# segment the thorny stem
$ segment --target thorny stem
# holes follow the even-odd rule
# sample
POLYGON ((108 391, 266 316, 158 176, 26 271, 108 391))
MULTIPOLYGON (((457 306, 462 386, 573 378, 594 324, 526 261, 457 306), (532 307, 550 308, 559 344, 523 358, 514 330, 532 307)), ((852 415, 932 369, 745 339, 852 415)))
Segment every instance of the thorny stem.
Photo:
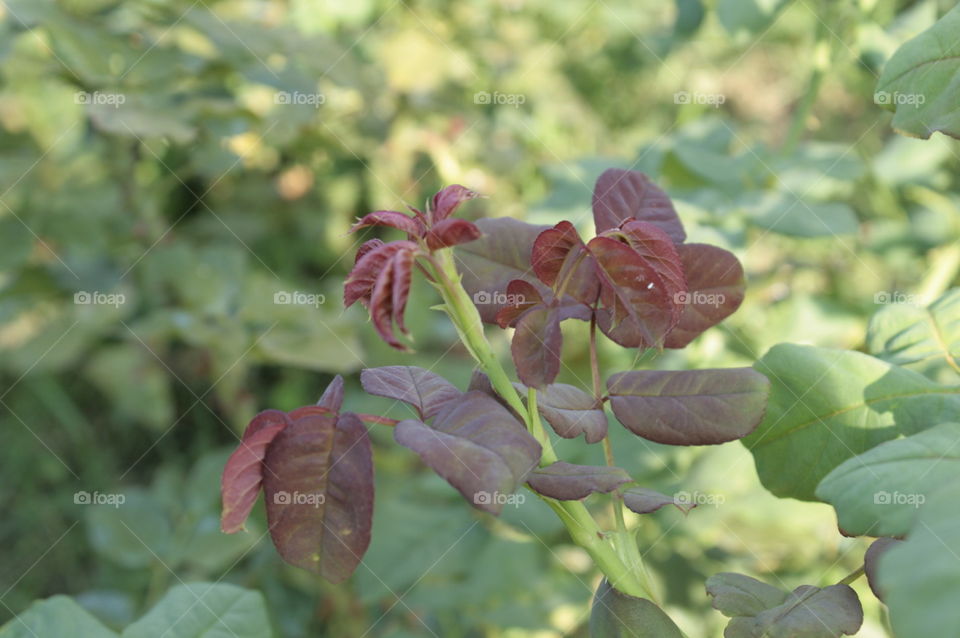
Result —
MULTIPOLYGON (((486 338, 478 311, 461 283, 451 249, 442 249, 433 253, 429 261, 435 275, 434 280, 444 302, 444 309, 450 317, 463 343, 488 377, 495 391, 519 414, 523 415, 526 427, 542 446, 541 464, 554 463, 558 458, 540 421, 535 390, 528 392, 528 404, 525 406, 486 338)), ((613 587, 625 594, 637 597, 653 598, 644 573, 638 570, 635 560, 625 560, 623 553, 618 551, 610 536, 604 533, 581 501, 560 501, 539 495, 554 511, 565 525, 572 539, 588 553, 613 587)))

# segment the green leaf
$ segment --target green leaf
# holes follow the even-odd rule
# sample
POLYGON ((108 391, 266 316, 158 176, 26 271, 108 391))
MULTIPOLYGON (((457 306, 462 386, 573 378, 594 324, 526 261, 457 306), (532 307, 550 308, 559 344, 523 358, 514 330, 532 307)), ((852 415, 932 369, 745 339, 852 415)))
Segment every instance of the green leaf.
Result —
POLYGON ((97 505, 77 505, 87 508, 86 515, 87 532, 91 547, 105 558, 128 568, 143 568, 155 562, 158 555, 162 560, 168 560, 172 539, 171 524, 160 501, 147 491, 139 488, 132 488, 114 496, 116 505, 103 504, 97 505))
POLYGON ((752 201, 748 209, 752 222, 758 226, 784 235, 800 237, 822 237, 857 233, 859 226, 857 216, 847 204, 836 202, 818 202, 789 193, 770 192, 763 195, 756 202, 752 201))
POLYGON ((745 616, 755 616, 765 610, 781 605, 787 599, 787 593, 778 588, 748 576, 736 573, 720 573, 712 576, 706 581, 706 591, 711 598, 713 607, 728 617, 745 616))
POLYGON ((921 510, 919 521, 904 543, 889 549, 879 560, 879 584, 890 612, 890 619, 895 635, 907 637, 918 636, 956 636, 960 624, 960 559, 960 511, 957 507, 960 496, 956 475, 952 482, 934 494, 921 510))
POLYGON ((848 585, 835 585, 821 589, 817 587, 805 585, 795 589, 781 605, 767 609, 754 616, 738 616, 731 620, 724 634, 726 638, 765 638, 769 637, 812 638, 837 638, 843 635, 855 635, 863 623, 863 610, 857 594, 848 585))
POLYGON ((777 496, 815 501, 815 487, 832 470, 846 460, 891 439, 915 433, 937 423, 952 420, 960 409, 959 388, 937 385, 919 374, 860 353, 780 343, 755 364, 755 368, 769 377, 772 385, 766 417, 757 429, 742 442, 753 453, 759 476, 765 487, 777 496))
POLYGON ((123 631, 122 638, 155 638, 162 635, 166 638, 263 638, 273 636, 262 595, 258 592, 223 583, 191 583, 174 587, 146 614, 123 631))
POLYGON ((0 638, 16 638, 63 637, 76 636, 84 638, 116 638, 117 634, 106 627, 92 615, 67 596, 58 595, 32 604, 30 608, 0 628, 0 638))
POLYGON ((613 588, 607 581, 603 580, 595 593, 589 624, 591 638, 684 638, 683 634, 664 611, 654 603, 646 599, 633 597, 622 593, 613 588))
POLYGON ((719 20, 725 29, 733 36, 752 34, 757 34, 767 28, 787 2, 787 0, 719 0, 716 7, 719 20))
POLYGON ((956 36, 960 28, 960 6, 957 6, 931 27, 902 46, 887 63, 878 82, 874 101, 895 113, 892 124, 896 131, 909 136, 927 139, 937 131, 960 139, 960 40, 956 36))
POLYGON ((882 308, 871 317, 867 335, 867 346, 871 353, 884 360, 898 365, 913 366, 922 369, 932 365, 956 365, 956 360, 960 355, 960 287, 949 291, 926 307, 903 303, 889 305, 882 308))
POLYGON ((957 480, 960 475, 960 423, 946 423, 906 438, 889 441, 848 460, 833 470, 820 484, 816 492, 817 496, 835 507, 840 527, 848 534, 879 536, 899 536, 907 533, 917 518, 918 508, 941 486, 957 480))

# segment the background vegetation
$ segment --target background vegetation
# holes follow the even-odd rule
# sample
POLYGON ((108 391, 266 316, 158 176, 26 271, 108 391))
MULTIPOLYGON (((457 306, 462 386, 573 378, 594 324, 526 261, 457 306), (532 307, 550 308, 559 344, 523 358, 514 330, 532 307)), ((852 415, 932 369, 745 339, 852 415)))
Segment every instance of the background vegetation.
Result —
MULTIPOLYGON (((637 360, 613 349, 602 353, 610 369, 645 365, 667 368, 749 365, 777 341, 862 349, 866 322, 882 303, 944 292, 958 272, 958 144, 938 135, 926 142, 895 136, 873 93, 880 68, 898 46, 936 21, 951 1, 714 0, 561 2, 538 0, 451 3, 443 0, 2 0, 0 8, 0 457, 4 514, 0 521, 0 620, 10 619, 36 599, 66 592, 111 627, 125 627, 179 582, 223 580, 262 592, 277 636, 413 636, 536 638, 582 634, 596 575, 549 511, 533 498, 496 520, 464 506, 457 494, 377 429, 377 504, 373 546, 355 578, 345 587, 331 587, 282 563, 269 542, 260 507, 248 533, 227 537, 219 533, 219 471, 238 434, 257 410, 312 404, 334 373, 348 377, 347 407, 375 413, 389 404, 361 394, 355 373, 365 365, 420 364, 466 384, 472 366, 442 314, 429 311, 432 290, 418 289, 410 318, 418 354, 405 358, 379 343, 359 308, 343 312, 339 293, 358 238, 344 234, 353 218, 370 210, 419 204, 443 184, 461 183, 490 196, 465 208, 468 215, 514 216, 538 223, 575 219, 590 236, 589 198, 595 176, 610 166, 645 170, 673 195, 691 238, 726 246, 742 259, 750 284, 743 310, 685 350, 637 360), (122 507, 76 504, 80 491, 125 495, 122 507), (316 296, 316 305, 275 303, 294 291, 316 296)), ((717 571, 740 571, 786 586, 835 582, 861 564, 863 541, 840 540, 830 506, 777 501, 760 488, 750 455, 738 442, 706 450, 668 449, 624 434, 616 445, 621 465, 662 493, 699 492, 715 500, 685 516, 665 510, 646 518, 640 542, 672 615, 693 638, 718 636, 725 621, 710 608, 702 583, 717 571)), ((886 636, 881 610, 859 582, 868 617, 860 636, 886 636)), ((560 380, 588 379, 585 339, 572 334, 566 342, 581 364, 560 380)))

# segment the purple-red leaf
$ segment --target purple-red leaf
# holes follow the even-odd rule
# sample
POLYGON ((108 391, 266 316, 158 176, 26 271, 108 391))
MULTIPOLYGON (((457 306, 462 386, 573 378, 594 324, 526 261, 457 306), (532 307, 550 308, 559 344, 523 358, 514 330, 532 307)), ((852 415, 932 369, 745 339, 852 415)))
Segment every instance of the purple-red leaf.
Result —
POLYGON ((881 601, 885 601, 885 592, 881 589, 878 574, 879 559, 890 549, 904 542, 893 538, 887 538, 885 537, 876 539, 867 550, 864 556, 864 570, 869 585, 875 596, 881 601))
POLYGON ((596 260, 596 268, 600 281, 600 307, 597 313, 597 322, 602 332, 615 342, 626 347, 658 347, 675 322, 674 303, 660 278, 647 261, 629 246, 609 237, 596 237, 587 244, 588 248, 596 260))
POLYGON ((317 405, 326 409, 335 414, 339 413, 344 399, 344 383, 343 379, 340 375, 336 375, 326 389, 317 403, 317 405))
POLYGON ((643 173, 618 169, 608 169, 598 179, 595 185, 592 202, 593 212, 596 228, 598 234, 620 225, 631 218, 655 224, 667 233, 675 243, 680 243, 685 240, 686 234, 668 196, 643 173))
POLYGON ((583 434, 587 443, 597 443, 606 436, 608 428, 607 418, 602 408, 598 407, 594 398, 576 386, 560 383, 552 383, 538 392, 538 411, 560 437, 571 439, 583 434))
POLYGON ((559 500, 580 500, 594 493, 608 493, 633 480, 625 470, 617 467, 576 465, 560 461, 533 471, 527 480, 531 488, 542 495, 559 500))
POLYGON ((368 394, 390 398, 407 403, 416 409, 421 418, 428 419, 436 415, 450 403, 459 399, 463 394, 454 386, 438 375, 428 370, 413 366, 387 366, 364 369, 361 373, 361 385, 368 394))
POLYGON ((431 427, 417 420, 402 420, 394 429, 395 441, 419 454, 423 461, 461 493, 474 507, 493 514, 499 514, 508 497, 513 494, 539 462, 541 451, 540 445, 509 412, 495 400, 482 392, 468 392, 438 415, 431 427))
POLYGON ((678 317, 682 309, 680 302, 687 290, 687 285, 683 264, 676 247, 672 240, 661 228, 650 222, 629 221, 621 228, 620 232, 634 250, 643 257, 658 275, 670 298, 675 303, 675 311, 678 317))
POLYGON ((571 222, 563 221, 552 228, 544 231, 536 238, 531 254, 531 263, 535 273, 542 282, 552 287, 555 293, 569 295, 574 299, 590 306, 596 301, 599 284, 595 270, 594 261, 571 222))
POLYGON ((361 218, 351 227, 349 232, 354 232, 362 228, 372 226, 388 226, 402 231, 413 237, 420 237, 424 234, 425 230, 423 223, 418 219, 397 211, 377 211, 368 214, 361 218))
POLYGON ((525 385, 536 388, 540 388, 552 383, 558 375, 561 363, 562 335, 560 327, 560 315, 557 308, 540 305, 528 311, 517 321, 511 347, 511 352, 518 376, 525 385))
POLYGON ((412 271, 415 258, 413 251, 398 251, 391 260, 393 270, 392 293, 392 319, 403 334, 409 334, 404 323, 404 315, 412 282, 412 271))
POLYGON ((348 307, 359 301, 369 305, 377 280, 382 273, 388 269, 388 265, 395 255, 401 252, 414 252, 417 247, 415 243, 410 241, 396 241, 385 244, 381 242, 374 245, 372 240, 362 246, 357 260, 354 267, 348 276, 344 288, 344 306, 348 307))
POLYGON ((426 234, 427 247, 433 250, 453 246, 473 241, 481 237, 482 233, 474 223, 461 219, 452 218, 437 222, 426 234))
POLYGON ((750 368, 679 371, 631 371, 614 374, 607 381, 612 410, 619 421, 635 434, 655 442, 674 445, 698 445, 717 444, 741 438, 752 432, 761 421, 765 411, 770 385, 768 378, 750 368))
POLYGON ((532 225, 510 218, 490 219, 479 219, 476 224, 484 235, 475 241, 462 245, 456 249, 456 256, 464 287, 471 296, 484 322, 495 323, 498 312, 506 305, 506 290, 509 283, 516 279, 522 279, 535 286, 544 295, 550 290, 536 279, 530 265, 532 247, 538 235, 549 227, 532 225))
POLYGON ((741 265, 734 255, 722 248, 705 244, 686 244, 677 247, 687 279, 687 291, 681 300, 683 306, 679 322, 668 336, 664 346, 671 348, 683 348, 704 331, 717 324, 735 311, 743 300, 745 292, 744 272, 741 265))
POLYGON ((370 442, 364 425, 356 415, 345 413, 337 417, 312 406, 290 413, 291 424, 279 434, 267 450, 265 461, 264 487, 270 533, 277 550, 287 562, 321 575, 334 584, 344 581, 354 572, 369 544, 373 505, 373 469, 370 442))
POLYGON ((502 329, 514 324, 519 317, 532 308, 543 302, 540 292, 531 284, 524 280, 513 280, 508 285, 506 291, 506 303, 496 315, 496 322, 502 329))
POLYGON ((638 514, 644 514, 653 512, 667 505, 672 505, 676 507, 685 514, 695 507, 696 503, 684 502, 648 488, 636 487, 626 490, 623 494, 624 504, 632 511, 638 514))
POLYGON ((354 264, 357 264, 364 255, 375 249, 385 245, 385 242, 377 238, 369 239, 361 245, 356 252, 354 264))
POLYGON ((436 225, 440 222, 450 217, 462 202, 472 199, 480 197, 479 194, 460 185, 455 184, 445 187, 434 195, 430 203, 429 210, 429 218, 432 224, 436 225))
POLYGON ((263 461, 267 448, 274 439, 290 422, 286 414, 276 410, 267 410, 257 415, 248 426, 238 447, 229 458, 224 468, 221 481, 222 510, 221 517, 221 530, 226 533, 234 533, 243 529, 244 524, 260 492, 263 474, 263 461))

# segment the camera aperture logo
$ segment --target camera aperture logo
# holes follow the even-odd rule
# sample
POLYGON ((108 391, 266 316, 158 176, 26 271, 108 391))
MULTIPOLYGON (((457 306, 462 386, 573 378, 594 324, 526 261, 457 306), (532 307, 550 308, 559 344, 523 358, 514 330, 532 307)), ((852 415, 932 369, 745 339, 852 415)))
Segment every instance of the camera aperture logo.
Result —
POLYGON ((712 106, 714 108, 719 108, 726 100, 726 95, 719 93, 706 93, 696 92, 680 91, 674 94, 674 103, 678 105, 685 105, 692 104, 712 106))
POLYGON ((118 307, 126 302, 125 294, 119 293, 105 293, 97 291, 79 291, 74 294, 74 304, 79 305, 110 305, 118 307))
POLYGON ((325 494, 321 493, 302 493, 298 491, 291 492, 283 491, 274 492, 273 499, 274 504, 281 505, 301 505, 310 506, 317 508, 325 503, 325 494))
POLYGON ((502 505, 500 506, 511 505, 517 508, 524 503, 526 499, 525 494, 505 494, 497 491, 492 493, 485 491, 479 491, 474 494, 474 504, 479 505, 502 505))
POLYGON ((96 491, 91 493, 86 491, 82 491, 75 492, 73 499, 74 504, 79 505, 104 505, 111 506, 118 508, 125 503, 125 495, 121 493, 103 493, 96 491))
POLYGON ((317 308, 325 302, 325 295, 321 294, 298 291, 277 291, 272 298, 275 305, 293 305, 312 306, 317 308))
POLYGON ((906 505, 918 508, 925 503, 926 499, 925 495, 921 493, 902 493, 897 491, 891 492, 884 491, 874 492, 874 505, 906 505))
POLYGON ((527 302, 524 295, 518 294, 509 294, 498 291, 482 291, 476 292, 473 296, 473 300, 476 305, 488 305, 492 304, 517 307, 527 302))
POLYGON ((74 103, 82 105, 99 105, 112 106, 117 109, 126 102, 126 96, 121 93, 116 93, 95 91, 93 92, 76 92, 74 95, 74 103))
POLYGON ((706 493, 698 491, 681 491, 673 494, 673 500, 677 505, 690 507, 699 506, 709 506, 718 507, 724 504, 726 500, 724 494, 712 493, 706 493))
POLYGON ((526 100, 525 94, 502 93, 498 91, 491 92, 485 91, 481 91, 474 94, 474 103, 481 105, 508 105, 518 109, 526 100))
POLYGON ((883 91, 879 91, 874 94, 874 102, 878 105, 911 106, 918 108, 926 103, 926 96, 921 93, 904 93, 897 91, 891 92, 883 91))
POLYGON ((678 305, 686 305, 709 306, 718 307, 724 304, 726 299, 725 295, 721 293, 708 293, 701 291, 690 291, 686 292, 679 292, 674 295, 674 303, 678 305))
POLYGON ((278 105, 311 106, 318 109, 325 103, 326 99, 324 94, 318 92, 314 93, 308 93, 297 91, 290 92, 288 91, 279 91, 274 94, 274 103, 278 105))

